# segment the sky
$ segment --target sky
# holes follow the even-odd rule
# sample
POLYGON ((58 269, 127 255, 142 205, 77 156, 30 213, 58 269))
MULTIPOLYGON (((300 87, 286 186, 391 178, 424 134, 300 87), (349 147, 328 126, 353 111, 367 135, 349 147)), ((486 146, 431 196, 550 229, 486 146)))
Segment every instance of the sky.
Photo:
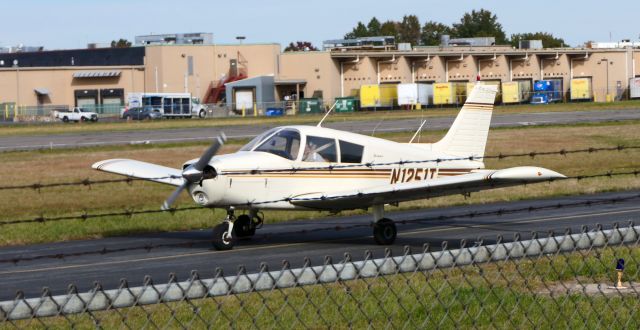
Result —
POLYGON ((464 13, 483 8, 495 13, 507 34, 542 31, 564 38, 569 45, 580 46, 587 40, 604 41, 626 39, 638 40, 640 36, 640 25, 637 18, 640 11, 640 1, 634 0, 604 2, 592 0, 571 1, 565 0, 508 1, 502 0, 467 1, 395 0, 391 1, 331 0, 314 1, 308 0, 237 0, 229 1, 207 0, 154 0, 4 0, 0 17, 0 46, 43 46, 47 49, 85 48, 88 42, 107 43, 115 39, 124 38, 132 41, 136 35, 193 32, 213 32, 215 43, 236 43, 235 36, 246 36, 245 43, 280 43, 284 48, 290 41, 306 40, 320 47, 323 40, 341 38, 360 21, 366 23, 374 16, 381 20, 401 20, 404 14, 416 14, 422 23, 431 20, 447 24, 457 23, 464 13))

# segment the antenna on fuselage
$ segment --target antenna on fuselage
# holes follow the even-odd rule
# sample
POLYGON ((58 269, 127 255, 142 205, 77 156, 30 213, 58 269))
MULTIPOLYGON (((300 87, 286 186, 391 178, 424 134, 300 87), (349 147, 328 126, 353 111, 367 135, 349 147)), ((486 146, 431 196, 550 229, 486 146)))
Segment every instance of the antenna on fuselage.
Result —
POLYGON ((331 112, 335 107, 336 106, 338 101, 336 101, 323 117, 319 123, 318 122, 317 127, 321 127, 321 125, 331 112))
POLYGON ((413 136, 409 142, 409 144, 413 142, 414 140, 418 135, 421 131, 423 127, 426 123, 426 120, 423 120, 420 126, 413 136))

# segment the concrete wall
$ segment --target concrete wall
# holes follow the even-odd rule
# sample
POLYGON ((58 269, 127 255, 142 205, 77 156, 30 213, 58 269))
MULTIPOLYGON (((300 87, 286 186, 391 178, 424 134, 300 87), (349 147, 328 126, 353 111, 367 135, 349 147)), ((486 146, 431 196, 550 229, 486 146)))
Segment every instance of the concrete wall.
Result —
MULTIPOLYGON (((304 92, 305 97, 311 97, 315 91, 322 91, 324 99, 328 101, 340 96, 340 67, 339 62, 333 60, 329 52, 290 52, 279 55, 279 72, 278 79, 283 80, 304 80, 306 83, 299 88, 304 92)), ((278 98, 283 98, 279 94, 278 98)))
POLYGON ((74 91, 84 89, 112 89, 121 88, 127 91, 144 89, 144 71, 142 67, 111 67, 105 68, 79 67, 65 67, 61 68, 51 68, 41 69, 37 68, 7 69, 0 70, 0 102, 13 102, 23 105, 31 106, 38 105, 38 98, 34 88, 45 88, 50 92, 49 96, 41 99, 43 105, 75 105, 74 91), (73 78, 73 74, 77 72, 94 72, 97 71, 121 71, 120 77, 96 78, 73 78))

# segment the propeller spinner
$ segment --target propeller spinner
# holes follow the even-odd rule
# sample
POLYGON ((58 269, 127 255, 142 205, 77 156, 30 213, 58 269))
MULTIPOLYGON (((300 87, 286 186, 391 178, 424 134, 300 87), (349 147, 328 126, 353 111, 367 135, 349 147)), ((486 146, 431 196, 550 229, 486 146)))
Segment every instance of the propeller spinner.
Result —
POLYGON ((179 196, 182 191, 190 184, 201 182, 204 178, 204 169, 215 155, 216 155, 220 148, 226 141, 226 137, 224 133, 220 133, 209 147, 196 162, 184 168, 182 172, 183 182, 165 201, 162 206, 163 211, 171 208, 171 206, 179 196))

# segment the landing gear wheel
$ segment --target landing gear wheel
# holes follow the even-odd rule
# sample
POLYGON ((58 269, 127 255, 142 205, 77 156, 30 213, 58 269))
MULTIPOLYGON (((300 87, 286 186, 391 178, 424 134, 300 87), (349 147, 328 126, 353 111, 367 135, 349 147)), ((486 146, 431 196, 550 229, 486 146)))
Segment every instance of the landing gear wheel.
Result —
POLYGON ((234 225, 234 233, 236 237, 241 238, 247 238, 255 235, 256 227, 249 215, 241 215, 235 220, 234 225))
POLYGON ((375 242, 380 245, 389 245, 393 244, 396 238, 397 234, 397 230, 395 224, 392 220, 386 218, 382 218, 375 223, 373 233, 375 242))
POLYGON ((230 224, 225 222, 221 224, 217 225, 213 228, 213 236, 212 241, 213 245, 216 250, 229 250, 233 248, 235 244, 235 242, 232 236, 229 232, 229 228, 230 224))

